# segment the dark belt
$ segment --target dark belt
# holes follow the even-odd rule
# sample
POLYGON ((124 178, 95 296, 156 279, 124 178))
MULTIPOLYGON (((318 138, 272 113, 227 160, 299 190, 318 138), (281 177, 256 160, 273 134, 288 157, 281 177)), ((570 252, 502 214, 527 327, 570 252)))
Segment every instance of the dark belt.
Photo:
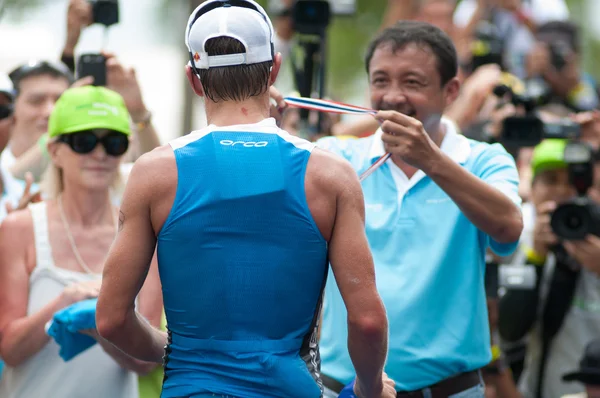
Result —
MULTIPOLYGON (((462 392, 478 385, 481 381, 479 371, 472 371, 457 375, 453 377, 446 379, 427 388, 431 389, 431 398, 446 398, 449 396, 462 392)), ((321 373, 321 378, 324 386, 337 393, 340 393, 345 386, 336 380, 321 373)), ((397 398, 424 398, 423 388, 422 390, 410 391, 411 392, 401 391, 397 393, 397 398)))
POLYGON ((321 379, 325 387, 334 392, 339 394, 343 389, 345 385, 334 379, 323 374, 321 374, 321 379))
MULTIPOLYGON (((481 381, 479 371, 472 371, 470 372, 462 373, 453 377, 441 381, 427 388, 429 388, 431 392, 431 398, 446 398, 452 395, 465 391, 478 385, 481 381)), ((426 388, 415 391, 405 392, 403 391, 397 392, 396 398, 425 398, 423 391, 426 388)))

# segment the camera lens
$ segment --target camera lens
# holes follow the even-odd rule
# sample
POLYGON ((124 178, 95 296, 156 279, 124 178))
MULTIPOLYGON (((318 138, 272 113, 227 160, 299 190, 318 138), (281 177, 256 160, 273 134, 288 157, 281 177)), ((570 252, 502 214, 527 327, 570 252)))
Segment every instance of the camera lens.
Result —
POLYGON ((584 238, 589 233, 590 229, 591 216, 588 209, 585 205, 573 203, 567 203, 559 206, 553 214, 551 220, 551 226, 555 234, 560 238, 567 240, 579 240, 584 238))
POLYGON ((583 223, 583 222, 579 216, 580 215, 575 214, 571 214, 567 219, 565 222, 566 226, 571 230, 576 229, 580 229, 583 223))

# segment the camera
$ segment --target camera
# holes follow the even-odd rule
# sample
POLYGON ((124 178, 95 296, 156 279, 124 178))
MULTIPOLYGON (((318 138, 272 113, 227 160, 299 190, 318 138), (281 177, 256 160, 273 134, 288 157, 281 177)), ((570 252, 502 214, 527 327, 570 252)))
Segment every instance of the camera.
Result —
POLYGON ((98 23, 106 26, 110 26, 119 22, 119 7, 118 0, 87 0, 92 6, 93 23, 98 23))
POLYGON ((553 67, 558 71, 562 70, 566 64, 566 60, 571 51, 570 45, 564 41, 560 40, 549 43, 550 61, 553 67))
MULTIPOLYGON (((313 97, 324 98, 326 85, 327 39, 327 28, 330 24, 332 13, 331 6, 335 3, 324 0, 297 0, 292 8, 291 13, 294 29, 298 33, 296 43, 299 51, 291 51, 291 57, 295 86, 301 97, 313 97)), ((326 119, 322 113, 318 113, 315 123, 308 109, 301 109, 298 132, 301 137, 311 140, 318 134, 326 119)))
POLYGON ((575 139, 579 138, 581 133, 579 125, 567 119, 563 119, 555 123, 545 123, 539 117, 534 114, 530 114, 523 116, 516 116, 508 117, 504 120, 501 141, 508 146, 525 147, 531 147, 536 145, 544 139, 552 138, 569 139, 575 139))
POLYGON ((512 116, 504 119, 501 135, 499 140, 508 147, 530 147, 539 144, 543 139, 554 138, 574 140, 579 138, 581 134, 581 130, 579 124, 565 118, 553 123, 546 123, 538 116, 537 109, 540 105, 545 105, 548 101, 547 91, 542 87, 537 86, 532 80, 526 84, 522 94, 517 94, 509 87, 505 85, 497 86, 494 90, 495 95, 502 98, 508 94, 510 97, 510 101, 514 106, 523 108, 526 113, 522 116, 512 116))
POLYGON ((501 36, 497 27, 493 24, 487 21, 482 21, 477 27, 474 33, 474 39, 471 45, 471 70, 474 70, 483 65, 490 64, 496 64, 503 68, 504 62, 503 56, 504 52, 504 41, 501 36))
MULTIPOLYGON (((356 12, 356 0, 326 0, 330 4, 331 14, 337 16, 353 16, 356 12)), ((268 0, 268 9, 269 13, 276 15, 284 15, 290 12, 284 8, 286 7, 282 0, 268 0)))
POLYGON ((564 159, 567 164, 570 182, 575 188, 577 192, 577 197, 559 205, 551 217, 551 226, 553 231, 561 240, 580 240, 591 234, 600 236, 600 206, 587 197, 587 192, 594 182, 594 162, 592 149, 586 143, 578 142, 568 142, 564 154, 564 159))
POLYGON ((299 0, 293 5, 292 15, 294 28, 298 33, 305 34, 319 34, 326 29, 330 22, 331 16, 331 8, 329 2, 324 0, 299 0))

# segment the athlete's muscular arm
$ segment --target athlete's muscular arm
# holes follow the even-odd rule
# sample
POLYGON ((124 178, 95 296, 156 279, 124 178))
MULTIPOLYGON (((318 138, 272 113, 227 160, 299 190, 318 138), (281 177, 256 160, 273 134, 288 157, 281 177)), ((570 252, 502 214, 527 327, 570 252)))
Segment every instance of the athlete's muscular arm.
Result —
POLYGON ((142 287, 149 271, 156 244, 156 236, 151 220, 150 206, 156 189, 156 168, 161 166, 160 159, 156 159, 156 151, 141 156, 132 169, 123 198, 119 220, 119 232, 110 252, 104 268, 102 286, 98 300, 96 317, 97 329, 100 335, 125 353, 140 360, 158 363, 162 361, 163 352, 167 339, 167 334, 154 328, 135 311, 135 299, 142 287))
POLYGON ((349 352, 357 374, 356 391, 360 397, 374 397, 387 396, 384 391, 391 388, 388 383, 383 383, 383 370, 388 350, 388 323, 385 309, 376 288, 374 264, 365 233, 365 218, 364 201, 360 184, 356 173, 348 163, 340 161, 336 165, 337 169, 335 181, 331 181, 336 191, 336 213, 333 231, 329 244, 329 257, 333 272, 348 313, 348 344, 349 352))

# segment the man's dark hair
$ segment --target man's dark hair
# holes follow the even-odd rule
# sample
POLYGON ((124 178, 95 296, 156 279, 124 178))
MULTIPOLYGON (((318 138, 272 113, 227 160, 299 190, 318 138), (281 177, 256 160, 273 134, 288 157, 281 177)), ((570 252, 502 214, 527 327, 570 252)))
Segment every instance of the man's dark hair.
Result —
POLYGON ((580 44, 579 42, 580 38, 579 29, 577 25, 569 21, 550 21, 539 26, 536 31, 536 36, 543 41, 553 41, 561 38, 567 42, 567 43, 575 53, 579 53, 580 49, 580 44))
MULTIPOLYGON (((203 69, 198 70, 200 80, 204 90, 205 95, 214 102, 225 100, 241 101, 264 93, 268 90, 270 74, 273 61, 268 61, 260 63, 248 65, 241 65, 203 69)), ((241 42, 235 39, 227 37, 219 37, 210 39, 206 42, 205 49, 209 56, 235 54, 245 52, 245 48, 241 42)))
POLYGON ((68 81, 70 86, 74 81, 74 76, 65 64, 42 61, 38 62, 22 65, 13 70, 9 75, 14 87, 17 97, 20 93, 20 83, 30 77, 46 75, 56 78, 63 78, 68 81))
POLYGON ((457 75, 458 67, 458 63, 456 50, 449 36, 440 29, 428 23, 415 21, 400 21, 392 26, 384 30, 372 40, 368 47, 365 61, 367 73, 370 71, 370 63, 375 51, 380 47, 388 44, 392 46, 392 51, 395 52, 402 49, 406 46, 413 43, 422 46, 426 46, 435 55, 442 86, 444 85, 457 75))

